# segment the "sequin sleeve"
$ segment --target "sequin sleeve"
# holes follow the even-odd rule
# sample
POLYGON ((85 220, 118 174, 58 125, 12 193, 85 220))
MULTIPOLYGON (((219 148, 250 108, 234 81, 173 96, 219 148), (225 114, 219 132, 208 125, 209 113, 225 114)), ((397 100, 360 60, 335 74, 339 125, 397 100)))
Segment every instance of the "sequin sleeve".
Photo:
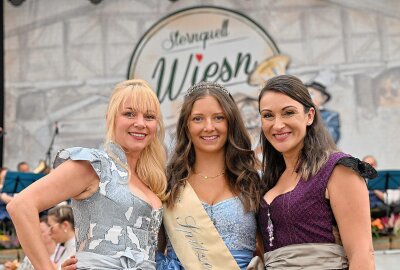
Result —
POLYGON ((59 151, 56 156, 53 164, 53 168, 57 167, 63 163, 68 160, 76 160, 89 161, 91 165, 100 179, 101 179, 101 163, 102 165, 101 159, 101 155, 97 149, 93 149, 78 147, 72 147, 74 148, 70 148, 64 149, 59 151))

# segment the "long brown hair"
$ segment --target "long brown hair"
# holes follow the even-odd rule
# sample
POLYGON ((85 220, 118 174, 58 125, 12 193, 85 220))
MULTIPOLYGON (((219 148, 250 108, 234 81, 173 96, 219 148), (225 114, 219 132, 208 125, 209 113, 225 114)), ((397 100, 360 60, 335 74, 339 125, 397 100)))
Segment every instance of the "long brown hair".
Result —
POLYGON ((175 149, 167 168, 167 173, 169 197, 167 201, 168 207, 173 207, 181 189, 185 184, 190 172, 193 167, 196 160, 195 150, 191 141, 187 124, 192 111, 193 106, 196 101, 206 96, 212 96, 218 101, 222 108, 227 119, 228 125, 228 137, 225 146, 225 154, 226 172, 231 190, 238 194, 246 210, 249 211, 256 210, 259 202, 259 185, 260 181, 259 176, 255 168, 256 160, 254 152, 251 147, 251 141, 238 108, 232 97, 226 89, 219 84, 206 82, 202 82, 190 87, 184 99, 177 124, 175 149))
MULTIPOLYGON (((288 75, 282 75, 271 78, 262 89, 259 95, 259 104, 262 97, 268 92, 275 92, 283 94, 302 104, 304 108, 304 112, 307 113, 312 108, 316 109, 314 119, 311 125, 307 127, 304 143, 299 155, 296 166, 296 171, 300 174, 302 178, 306 180, 317 173, 325 162, 328 160, 330 154, 337 151, 336 146, 326 129, 322 121, 319 110, 316 108, 306 87, 299 79, 294 76, 288 75)), ((262 163, 263 179, 263 192, 273 188, 286 167, 282 154, 276 150, 261 132, 260 137, 262 148, 263 158, 262 163)))

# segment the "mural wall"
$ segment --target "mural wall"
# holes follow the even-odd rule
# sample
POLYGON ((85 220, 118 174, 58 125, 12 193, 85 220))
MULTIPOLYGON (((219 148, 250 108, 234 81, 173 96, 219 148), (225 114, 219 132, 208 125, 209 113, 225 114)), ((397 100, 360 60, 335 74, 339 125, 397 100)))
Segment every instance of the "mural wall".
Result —
MULTIPOLYGON (((26 0, 21 6, 16 7, 3 0, 5 27, 5 131, 4 165, 14 170, 18 161, 25 160, 34 168, 41 159, 52 159, 58 149, 74 146, 98 147, 103 141, 106 102, 113 86, 118 82, 126 78, 134 49, 146 32, 162 18, 179 10, 197 6, 216 6, 240 12, 261 26, 276 45, 281 55, 287 56, 289 60, 286 73, 298 76, 305 82, 312 80, 322 70, 329 70, 335 78, 327 88, 332 97, 325 107, 339 112, 341 120, 341 138, 338 145, 344 151, 360 157, 371 154, 377 157, 379 169, 400 169, 398 133, 400 129, 400 15, 393 10, 400 10, 400 4, 395 1, 385 1, 376 4, 371 1, 319 1, 313 0, 297 1, 285 0, 281 1, 265 0, 243 1, 195 1, 123 0, 103 1, 96 5, 84 0, 26 0), (49 150, 53 137, 54 145, 49 150)), ((249 96, 233 87, 237 101, 246 117, 249 128, 256 137, 258 126, 252 96, 256 96, 256 91, 249 96)), ((243 49, 251 51, 251 46, 243 49)))

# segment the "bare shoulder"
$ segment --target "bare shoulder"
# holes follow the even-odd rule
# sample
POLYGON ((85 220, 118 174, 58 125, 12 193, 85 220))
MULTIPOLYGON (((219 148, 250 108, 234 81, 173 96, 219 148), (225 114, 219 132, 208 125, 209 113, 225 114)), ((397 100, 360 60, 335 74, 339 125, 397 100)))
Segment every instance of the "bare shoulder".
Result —
POLYGON ((364 178, 360 176, 360 175, 350 168, 342 165, 337 165, 334 169, 329 179, 327 190, 328 194, 328 198, 332 198, 332 196, 338 197, 345 196, 355 196, 360 195, 364 196, 368 191, 366 183, 364 178))
POLYGON ((350 168, 346 166, 342 165, 338 164, 340 165, 335 166, 329 180, 329 184, 337 184, 341 185, 342 184, 349 185, 353 185, 353 184, 357 185, 361 184, 365 186, 365 181, 363 177, 362 177, 356 172, 350 168))

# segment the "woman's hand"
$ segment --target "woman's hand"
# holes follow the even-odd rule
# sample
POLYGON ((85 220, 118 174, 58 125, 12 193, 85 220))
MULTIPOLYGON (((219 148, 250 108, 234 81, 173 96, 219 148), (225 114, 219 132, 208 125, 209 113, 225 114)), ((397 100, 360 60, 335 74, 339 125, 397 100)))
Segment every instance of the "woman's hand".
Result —
POLYGON ((17 263, 19 262, 15 261, 11 262, 12 261, 7 261, 4 265, 4 269, 7 270, 16 270, 17 268, 17 263))
POLYGON ((62 270, 76 270, 77 268, 77 260, 75 256, 71 256, 70 258, 65 261, 61 264, 62 270))

